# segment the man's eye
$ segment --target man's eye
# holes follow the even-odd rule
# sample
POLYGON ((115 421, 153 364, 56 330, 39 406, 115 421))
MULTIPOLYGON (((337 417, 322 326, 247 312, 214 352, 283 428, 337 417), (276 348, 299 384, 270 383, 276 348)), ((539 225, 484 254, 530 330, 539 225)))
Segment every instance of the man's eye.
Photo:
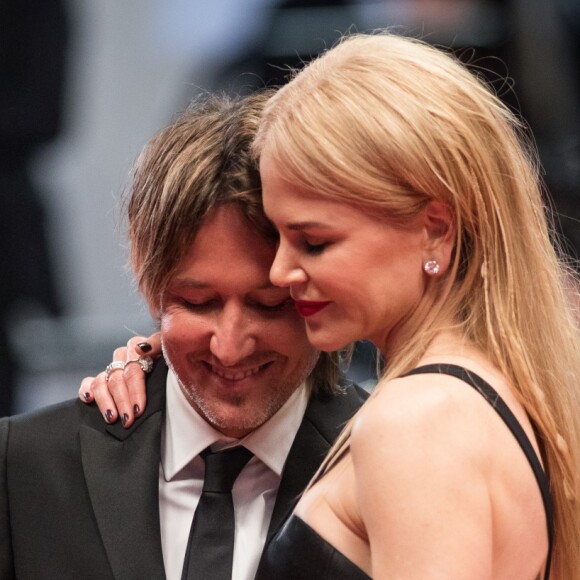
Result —
POLYGON ((288 307, 293 306, 293 299, 289 298, 274 304, 256 303, 256 305, 259 309, 270 312, 275 312, 283 310, 288 307))
POLYGON ((201 311, 209 309, 215 306, 216 301, 212 300, 201 302, 193 302, 183 299, 182 298, 181 302, 184 307, 189 310, 196 311, 201 311))

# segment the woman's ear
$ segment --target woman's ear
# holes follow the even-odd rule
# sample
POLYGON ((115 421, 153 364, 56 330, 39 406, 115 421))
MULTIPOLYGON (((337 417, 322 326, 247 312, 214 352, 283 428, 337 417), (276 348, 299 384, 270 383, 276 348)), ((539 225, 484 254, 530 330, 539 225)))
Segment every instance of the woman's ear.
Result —
POLYGON ((439 265, 438 273, 442 273, 446 271, 449 266, 456 239, 456 229, 454 212, 447 203, 439 201, 430 201, 424 209, 423 224, 425 234, 424 255, 424 263, 435 260, 439 265))

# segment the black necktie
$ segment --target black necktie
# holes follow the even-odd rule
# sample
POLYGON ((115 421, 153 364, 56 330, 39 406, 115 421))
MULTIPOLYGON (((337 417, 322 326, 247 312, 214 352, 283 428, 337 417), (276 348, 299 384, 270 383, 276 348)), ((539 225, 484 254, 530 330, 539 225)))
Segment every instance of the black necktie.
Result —
POLYGON ((185 556, 182 580, 231 580, 233 559, 235 524, 234 509, 231 490, 236 479, 253 454, 242 445, 222 452, 213 453, 207 448, 201 455, 205 461, 205 475, 202 493, 194 515, 185 556))

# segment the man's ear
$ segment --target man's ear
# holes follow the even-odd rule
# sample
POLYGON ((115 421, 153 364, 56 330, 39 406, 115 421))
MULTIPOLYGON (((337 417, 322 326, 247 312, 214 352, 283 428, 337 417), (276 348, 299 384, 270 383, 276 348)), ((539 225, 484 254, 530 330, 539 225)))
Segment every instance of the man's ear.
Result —
POLYGON ((423 225, 425 234, 424 253, 424 263, 431 260, 435 260, 439 264, 440 272, 443 273, 448 269, 456 239, 456 233, 455 216, 453 211, 447 203, 435 200, 428 203, 424 210, 423 220, 423 225))

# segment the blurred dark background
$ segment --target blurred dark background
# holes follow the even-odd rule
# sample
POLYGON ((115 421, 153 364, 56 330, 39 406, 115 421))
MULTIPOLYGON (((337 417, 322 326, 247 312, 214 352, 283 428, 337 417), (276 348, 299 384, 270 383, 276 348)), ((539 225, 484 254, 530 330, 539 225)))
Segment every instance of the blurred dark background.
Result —
MULTIPOLYGON (((80 377, 100 371, 109 360, 113 349, 135 333, 148 334, 153 326, 127 272, 125 246, 118 220, 118 198, 139 148, 198 92, 205 90, 248 92, 258 87, 284 83, 289 65, 295 68, 335 42, 341 33, 388 28, 452 49, 491 83, 500 97, 527 120, 540 152, 548 195, 569 255, 578 256, 580 241, 580 0, 211 0, 99 0, 0 0, 1 43, 0 54, 0 228, 0 415, 26 410, 76 395, 80 377)), ((372 384, 374 368, 373 352, 367 344, 358 345, 350 372, 354 379, 372 384)))

